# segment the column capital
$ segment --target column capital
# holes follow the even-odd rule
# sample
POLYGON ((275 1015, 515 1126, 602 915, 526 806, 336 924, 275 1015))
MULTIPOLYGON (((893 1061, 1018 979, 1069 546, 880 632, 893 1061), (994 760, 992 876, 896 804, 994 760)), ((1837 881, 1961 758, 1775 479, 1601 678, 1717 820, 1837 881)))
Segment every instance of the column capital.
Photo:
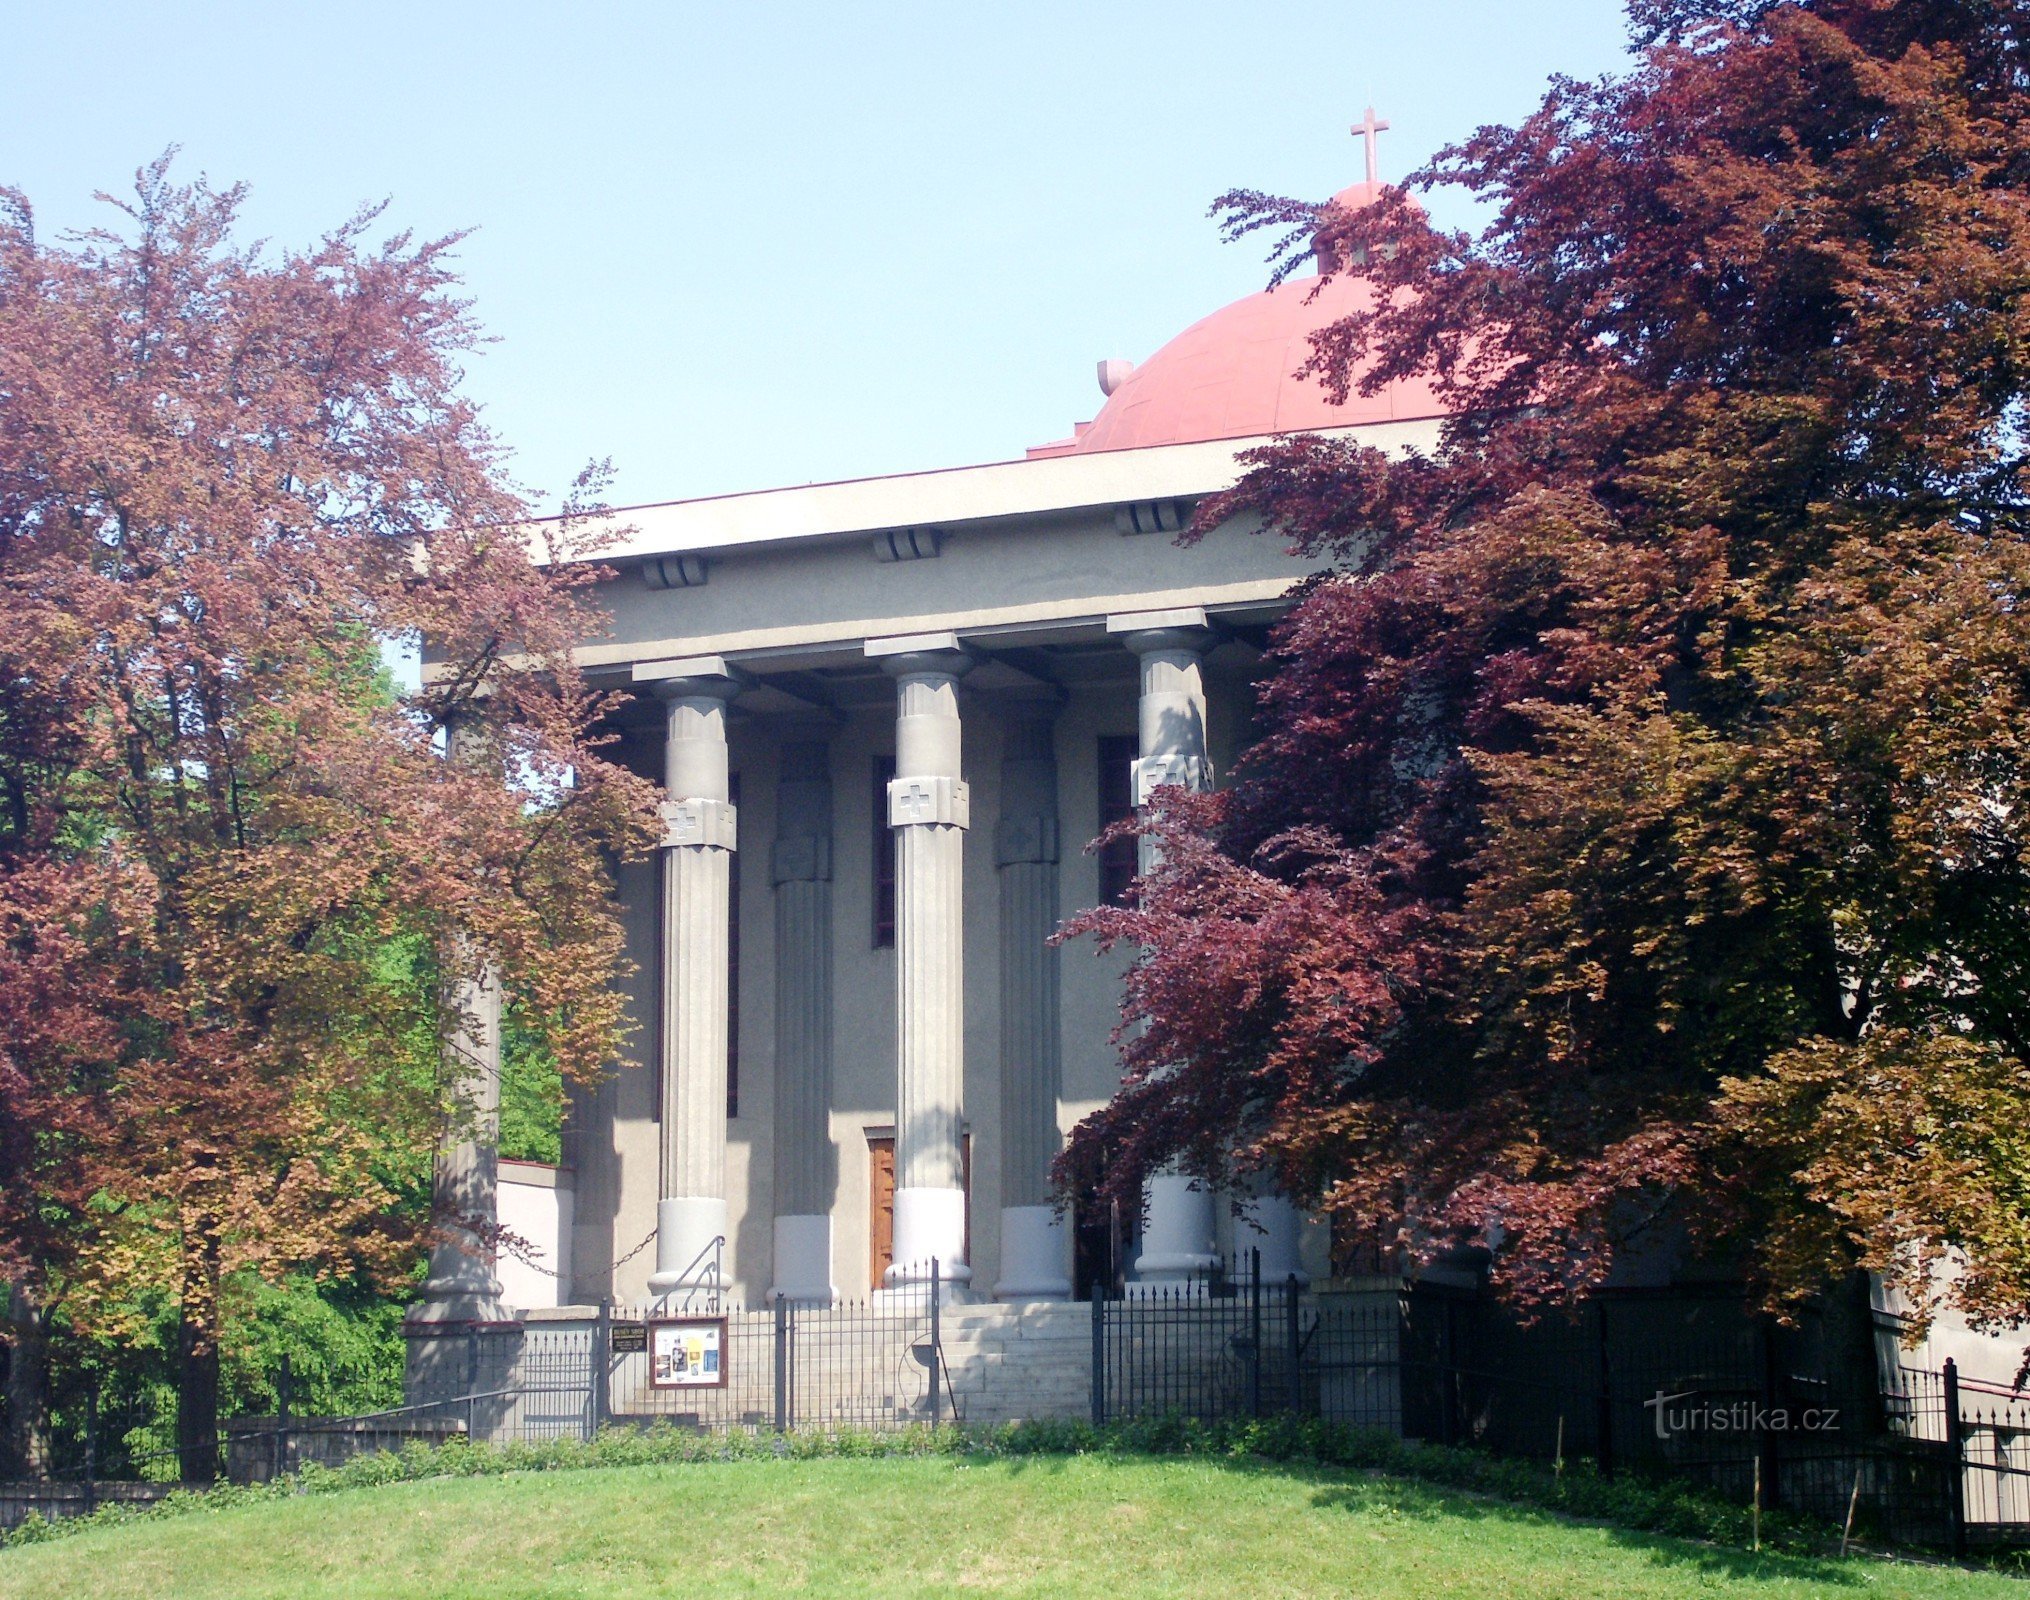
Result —
POLYGON ((634 683, 667 702, 691 700, 714 700, 728 703, 747 686, 747 678, 718 655, 636 664, 632 674, 634 683))
POLYGON ((924 677, 960 678, 976 664, 975 657, 960 644, 955 632, 947 632, 869 639, 864 643, 864 652, 868 658, 878 660, 885 671, 897 678, 924 677))
POLYGON ((818 738, 789 741, 780 746, 777 780, 776 836, 770 851, 771 883, 778 888, 786 883, 830 881, 832 874, 832 797, 829 744, 818 738))
POLYGON ((1219 635, 1209 624, 1203 607, 1185 607, 1161 611, 1109 614, 1105 627, 1109 634, 1121 637, 1124 644, 1138 656, 1173 651, 1203 654, 1218 641, 1219 635))
POLYGON ((812 834, 777 837, 772 846, 770 856, 771 886, 779 887, 786 883, 807 882, 829 882, 832 877, 832 841, 829 835, 812 834))
POLYGON ((1059 858, 1058 807, 1054 725, 1065 696, 1059 691, 1027 694, 1002 702, 1002 758, 1000 814, 996 830, 996 865, 1001 867, 1035 863, 1055 863, 1059 858))
POLYGON ((996 865, 1000 867, 1027 864, 1053 864, 1060 859, 1059 823, 1056 816, 1039 815, 1004 815, 998 822, 996 833, 996 865))
POLYGON ((1210 787, 1208 765, 1202 757, 1190 754, 1171 753, 1137 759, 1131 765, 1132 802, 1138 809, 1147 805, 1156 788, 1174 786, 1196 791, 1210 787))
POLYGON ((719 656, 636 665, 635 678, 663 700, 666 720, 664 801, 665 846, 715 845, 729 850, 733 847, 726 726, 730 702, 744 684, 719 656), (726 811, 722 820, 712 808, 726 811))

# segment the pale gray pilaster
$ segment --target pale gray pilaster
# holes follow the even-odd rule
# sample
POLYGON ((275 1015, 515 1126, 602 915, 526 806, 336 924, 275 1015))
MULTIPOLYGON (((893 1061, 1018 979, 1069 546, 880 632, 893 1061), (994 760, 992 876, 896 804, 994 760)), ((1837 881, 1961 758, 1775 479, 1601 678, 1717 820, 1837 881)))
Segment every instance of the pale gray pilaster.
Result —
POLYGON ((800 1301, 833 1301, 831 1212, 836 1190, 836 1156, 829 1128, 833 1053, 832 894, 833 795, 828 745, 818 740, 783 745, 777 791, 777 834, 770 860, 775 892, 775 973, 776 1029, 774 1123, 774 1293, 800 1301))
POLYGON ((898 680, 896 777, 889 789, 889 816, 897 854, 897 1108, 893 1262, 886 1277, 891 1288, 926 1282, 935 1259, 942 1281, 961 1289, 972 1276, 965 1255, 965 1199, 962 1168, 963 1032, 963 845, 969 821, 969 794, 960 772, 959 678, 971 663, 950 635, 904 641, 870 641, 867 647, 898 680))
POLYGON ((1048 942, 1058 923, 1059 828, 1054 734, 1055 700, 1011 704, 1005 716, 996 856, 999 884, 1002 1173, 1001 1271, 994 1293, 1002 1299, 1065 1299, 1072 1293, 1067 1268, 1068 1246, 1061 1217, 1050 1202, 1049 1167, 1060 1146, 1058 1115, 1061 1086, 1058 950, 1048 942))
POLYGON ((690 672, 655 685, 667 708, 662 897, 660 1198, 657 1214, 656 1267, 648 1286, 659 1299, 719 1290, 720 1253, 727 1233, 726 1126, 731 855, 737 841, 725 729, 727 706, 739 685, 720 663, 698 663, 690 672))

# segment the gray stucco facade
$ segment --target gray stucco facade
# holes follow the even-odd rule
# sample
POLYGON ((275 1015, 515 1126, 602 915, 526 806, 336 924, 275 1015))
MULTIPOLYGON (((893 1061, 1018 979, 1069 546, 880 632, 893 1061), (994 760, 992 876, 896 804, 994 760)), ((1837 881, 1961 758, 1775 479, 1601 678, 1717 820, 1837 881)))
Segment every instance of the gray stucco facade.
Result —
MULTIPOLYGON (((1234 481, 1239 440, 796 489, 630 511, 600 594, 610 629, 580 652, 593 681, 628 691, 615 757, 657 781, 669 773, 671 708, 708 678, 723 704, 724 767, 738 834, 727 859, 727 1104, 722 1175, 725 1289, 750 1304, 772 1291, 857 1298, 900 1281, 880 1251, 922 1234, 974 1298, 1063 1296, 1075 1278, 1072 1230, 1049 1220, 1044 1170, 1064 1131, 1111 1096, 1119 1077, 1113 1044, 1123 956, 1042 944, 1046 922, 1101 900, 1103 862, 1086 845, 1153 782, 1217 782, 1244 744, 1266 634, 1305 566, 1245 525, 1229 524, 1186 546, 1175 533, 1197 502, 1234 481), (1171 649, 1202 728, 1203 758, 1170 751, 1145 678, 1150 641, 1171 649), (955 770, 909 780, 908 696, 933 677, 956 729, 955 770), (960 1130, 955 1180, 910 1141, 923 1099, 907 1074, 948 1071, 960 1130), (919 834, 946 865, 916 866, 897 804, 926 804, 936 785, 958 813, 919 834), (941 1218, 957 1181, 964 1223, 941 1218), (893 781, 917 782, 915 802, 891 794, 893 781)), ((572 1100, 565 1146, 575 1196, 569 1300, 643 1302, 666 1290, 649 1237, 676 1178, 669 1074, 698 1070, 700 1045, 669 1036, 711 995, 677 991, 711 980, 682 950, 667 902, 684 845, 619 868, 616 888, 630 953, 630 1050, 607 1080, 572 1100)), ((1209 1202, 1194 1228, 1218 1251, 1264 1241, 1209 1202)), ((1323 1244, 1289 1217, 1272 1250, 1321 1256, 1323 1244)), ((1423 441, 1421 424, 1361 429, 1385 446, 1423 441)), ((684 1237, 708 1240, 711 1212, 684 1237)))

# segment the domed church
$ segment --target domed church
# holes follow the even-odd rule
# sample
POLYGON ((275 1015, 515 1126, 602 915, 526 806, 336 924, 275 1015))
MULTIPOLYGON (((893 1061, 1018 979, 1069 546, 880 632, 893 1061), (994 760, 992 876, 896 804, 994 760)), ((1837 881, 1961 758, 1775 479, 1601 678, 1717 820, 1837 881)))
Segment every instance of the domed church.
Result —
MULTIPOLYGON (((1174 539, 1199 501, 1234 484, 1242 452, 1292 430, 1344 433, 1388 451, 1434 446, 1441 408, 1415 380, 1335 404, 1303 368, 1312 332, 1365 303, 1364 282, 1301 278, 1214 311, 1139 363, 1101 361, 1099 410, 1069 437, 990 464, 631 507, 597 596, 607 625, 579 653, 593 684, 626 693, 615 756, 665 787, 658 857, 620 866, 616 884, 631 960, 632 1058, 570 1104, 560 1169, 499 1164, 499 1221, 538 1248, 535 1263, 444 1253, 411 1330, 598 1305, 675 1305, 706 1291, 737 1303, 854 1301, 936 1280, 958 1302, 1036 1302, 1189 1287, 1258 1249, 1264 1277, 1326 1270, 1324 1231, 1271 1192, 1234 1209, 1176 1174, 1151 1180, 1140 1217, 1053 1208, 1047 1173, 1067 1130, 1114 1092, 1121 957, 1048 942, 1065 914, 1123 896, 1137 871, 1136 844, 1086 847, 1162 785, 1215 786, 1244 744, 1265 637, 1307 568, 1242 519, 1185 548, 1174 539)), ((453 1157, 452 1180, 478 1208, 492 1203, 493 1159, 480 1140, 453 1157)), ((1368 115, 1369 178, 1336 198, 1357 207, 1378 196, 1368 115)))

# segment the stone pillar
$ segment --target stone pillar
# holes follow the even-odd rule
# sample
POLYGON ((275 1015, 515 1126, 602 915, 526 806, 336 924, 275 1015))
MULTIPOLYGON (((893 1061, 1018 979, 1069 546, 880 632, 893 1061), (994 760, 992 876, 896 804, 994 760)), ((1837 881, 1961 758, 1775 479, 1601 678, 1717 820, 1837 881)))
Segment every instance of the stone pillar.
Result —
MULTIPOLYGON (((1134 619, 1110 619, 1109 630, 1121 633, 1141 664, 1138 721, 1140 757, 1133 764, 1132 794, 1137 806, 1144 805, 1157 787, 1174 785, 1196 790, 1211 786, 1206 747, 1206 707, 1201 660, 1212 639, 1200 616, 1149 618, 1139 627, 1134 619)), ((1150 1178, 1142 1252, 1135 1265, 1138 1282, 1146 1287, 1178 1289, 1206 1279, 1216 1266, 1214 1195, 1193 1178, 1168 1169, 1150 1178)), ((1161 860, 1159 846, 1146 837, 1140 840, 1140 871, 1147 876, 1161 860)))
POLYGON ((737 839, 725 734, 727 704, 739 686, 721 663, 685 663, 696 670, 656 685, 667 711, 665 830, 662 853, 662 939, 660 1001, 660 1195, 657 1213, 656 1266, 647 1283, 657 1299, 679 1299, 720 1290, 719 1257, 727 1234, 726 1123, 731 855, 737 839))
POLYGON ((774 1294, 796 1300, 829 1303, 837 1297, 832 1278, 832 1220, 836 1159, 829 1128, 832 1068, 832 854, 833 802, 828 745, 813 741, 783 745, 777 789, 777 834, 770 859, 775 898, 774 1294))
POLYGON ((1058 951, 1047 942, 1058 922, 1059 833, 1054 735, 1055 703, 1038 701, 1014 705, 1006 717, 996 854, 1000 893, 1000 1040, 1002 1157, 1001 1270, 994 1294, 1006 1300, 1069 1299, 1068 1243, 1062 1217, 1050 1203, 1048 1168, 1059 1147, 1058 1103, 1061 1090, 1058 951))
POLYGON ((446 1050, 452 1105, 434 1162, 431 1202, 439 1237, 431 1247, 422 1298, 406 1316, 409 1324, 482 1324, 512 1322, 492 1267, 496 1256, 489 1231, 497 1226, 497 1178, 500 1083, 501 999, 496 973, 483 967, 477 977, 461 983, 454 1001, 460 1016, 446 1050))
MULTIPOLYGON (((484 964, 460 982, 452 998, 457 1017, 444 1050, 450 1105, 432 1170, 432 1211, 437 1230, 420 1299, 405 1315, 405 1396, 417 1404, 469 1391, 466 1334, 481 1328, 512 1329, 516 1324, 494 1272, 500 1091, 501 995, 497 971, 484 964)), ((460 763, 485 759, 477 731, 454 724, 448 731, 446 759, 460 763)), ((462 934, 455 945, 454 959, 464 968, 475 952, 462 934)))
POLYGON ((868 643, 898 681, 896 777, 889 788, 889 818, 896 848, 897 1052, 896 1183, 893 1220, 893 1262, 887 1274, 888 1287, 927 1283, 935 1258, 943 1282, 962 1292, 972 1275, 965 1257, 965 1198, 962 1167, 963 1026, 963 845, 969 818, 969 793, 961 778, 958 679, 971 663, 948 635, 891 649, 868 643))

